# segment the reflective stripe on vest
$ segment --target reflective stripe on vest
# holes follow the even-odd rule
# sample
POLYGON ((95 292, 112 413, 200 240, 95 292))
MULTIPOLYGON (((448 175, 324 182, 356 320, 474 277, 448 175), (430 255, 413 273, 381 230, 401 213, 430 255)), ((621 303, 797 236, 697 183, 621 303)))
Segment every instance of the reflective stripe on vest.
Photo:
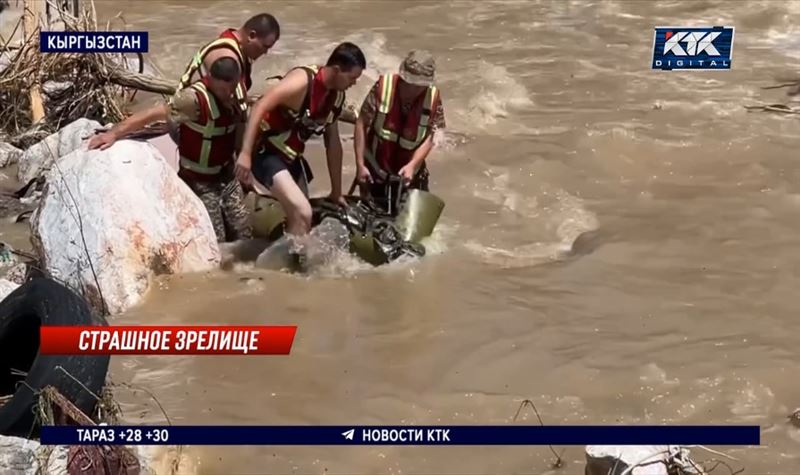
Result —
MULTIPOLYGON (((297 151, 291 148, 287 142, 295 132, 294 129, 299 125, 295 122, 290 129, 276 135, 271 135, 266 138, 274 147, 283 153, 289 158, 294 159, 299 155, 297 151)), ((317 65, 303 66, 302 68, 312 71, 312 78, 308 86, 309 88, 307 93, 309 98, 308 109, 302 110, 298 113, 290 109, 286 111, 290 117, 295 121, 300 120, 300 114, 304 115, 309 114, 312 106, 311 101, 311 96, 314 85, 314 79, 319 70, 317 65)), ((336 109, 340 110, 343 106, 345 98, 344 92, 336 91, 337 96, 333 107, 329 112, 328 116, 324 122, 324 126, 331 125, 336 119, 336 109)), ((260 128, 262 132, 267 132, 271 129, 269 123, 262 118, 260 121, 260 128)))
POLYGON ((236 130, 236 124, 225 127, 216 127, 215 122, 220 116, 220 112, 213 94, 210 94, 204 84, 199 82, 191 85, 190 87, 202 95, 208 105, 208 116, 206 124, 200 124, 196 122, 185 122, 184 124, 190 129, 202 134, 202 143, 200 155, 196 161, 180 155, 180 164, 185 168, 197 173, 211 175, 219 173, 222 169, 222 166, 209 167, 208 164, 212 145, 212 141, 214 137, 226 135, 236 130))
POLYGON ((395 87, 398 76, 394 74, 387 74, 382 77, 379 102, 375 119, 372 127, 376 137, 365 152, 365 157, 376 171, 381 171, 375 156, 381 140, 397 143, 401 147, 407 150, 414 150, 423 142, 426 136, 435 99, 438 91, 436 85, 428 87, 417 129, 417 135, 413 141, 400 136, 395 132, 384 128, 386 118, 392 108, 395 98, 395 87))
MULTIPOLYGON (((240 48, 238 41, 230 38, 217 38, 195 54, 191 62, 184 73, 177 88, 178 91, 190 85, 193 75, 202 68, 203 60, 210 50, 218 47, 227 46, 234 49, 240 64, 241 70, 241 74, 245 75, 244 67, 246 59, 240 48)), ((237 84, 235 93, 239 107, 243 111, 247 111, 246 92, 241 80, 237 84)))
POLYGON ((399 146, 408 150, 414 150, 422 143, 426 135, 432 112, 433 105, 437 92, 436 86, 430 86, 427 90, 417 130, 417 134, 414 140, 409 140, 399 136, 393 131, 384 128, 386 117, 389 113, 394 102, 395 86, 397 79, 397 75, 391 74, 383 75, 382 85, 380 93, 380 99, 373 127, 374 133, 383 140, 397 142, 399 146))
POLYGON ((277 135, 268 137, 268 141, 274 146, 288 157, 292 159, 296 158, 298 154, 295 150, 290 147, 286 142, 292 134, 293 130, 289 130, 277 135))

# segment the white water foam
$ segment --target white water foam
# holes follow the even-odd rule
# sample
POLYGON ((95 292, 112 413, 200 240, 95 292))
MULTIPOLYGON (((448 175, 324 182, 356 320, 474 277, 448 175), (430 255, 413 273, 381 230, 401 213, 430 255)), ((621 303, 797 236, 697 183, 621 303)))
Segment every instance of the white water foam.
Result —
MULTIPOLYGON (((368 273, 383 272, 412 271, 421 259, 404 257, 382 266, 373 266, 350 252, 342 243, 334 244, 320 240, 310 242, 309 268, 307 274, 291 274, 298 278, 348 278, 368 273)), ((262 262, 237 260, 228 266, 233 273, 242 275, 259 276, 275 272, 282 272, 280 265, 286 258, 280 255, 283 247, 279 242, 270 247, 271 251, 258 255, 262 262), (265 254, 273 254, 272 264, 268 263, 265 254)), ((457 225, 440 222, 432 234, 420 242, 425 248, 424 259, 445 253, 448 248, 448 243, 457 231, 457 225)), ((257 279, 249 279, 245 293, 258 293, 263 290, 263 284, 257 279)), ((225 255, 231 255, 234 245, 227 244, 223 247, 225 255)))
MULTIPOLYGON (((456 112, 459 117, 459 122, 464 122, 465 129, 480 131, 485 131, 486 126, 498 124, 501 120, 510 119, 515 109, 529 108, 535 105, 528 90, 505 68, 480 59, 475 61, 470 65, 469 69, 478 72, 476 85, 478 89, 467 102, 466 108, 462 108, 459 103, 456 107, 456 112)), ((512 129, 520 126, 505 121, 501 130, 504 134, 509 132, 509 125, 512 129)))
POLYGON ((561 189, 552 189, 548 186, 542 186, 539 195, 524 194, 514 191, 510 185, 510 173, 505 172, 492 176, 492 186, 474 189, 474 196, 493 202, 503 210, 512 212, 522 217, 520 221, 534 227, 528 235, 538 236, 534 242, 513 246, 490 244, 474 239, 468 241, 463 245, 466 249, 482 258, 486 263, 506 268, 531 266, 562 258, 572 251, 573 244, 580 235, 598 229, 598 221, 596 215, 584 207, 583 200, 561 189))

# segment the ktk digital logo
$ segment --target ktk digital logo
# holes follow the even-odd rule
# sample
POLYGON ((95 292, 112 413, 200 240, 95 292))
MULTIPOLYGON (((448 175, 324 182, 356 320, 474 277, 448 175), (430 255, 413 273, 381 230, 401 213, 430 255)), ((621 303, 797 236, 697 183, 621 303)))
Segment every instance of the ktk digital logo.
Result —
POLYGON ((654 36, 653 69, 670 70, 727 70, 731 68, 734 33, 734 27, 714 26, 716 27, 656 27, 654 36))

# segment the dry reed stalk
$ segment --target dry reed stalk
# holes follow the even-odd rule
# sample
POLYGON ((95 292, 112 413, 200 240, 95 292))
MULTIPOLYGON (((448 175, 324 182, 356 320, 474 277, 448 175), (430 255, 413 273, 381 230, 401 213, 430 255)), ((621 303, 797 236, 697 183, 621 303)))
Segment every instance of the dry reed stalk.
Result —
MULTIPOLYGON (((31 31, 26 31, 24 40, 18 49, 10 49, 7 40, 3 46, 5 52, 11 54, 10 63, 0 74, 0 129, 0 136, 6 136, 8 141, 16 146, 24 148, 38 141, 67 124, 80 118, 89 118, 102 123, 117 122, 125 117, 126 100, 124 87, 114 83, 109 79, 121 70, 127 70, 127 59, 120 55, 85 53, 40 53, 39 30, 38 26, 31 31), (31 85, 41 84, 44 95, 44 119, 37 125, 32 118, 31 85)), ((62 14, 60 19, 66 31, 99 31, 92 1, 76 20, 62 14)))

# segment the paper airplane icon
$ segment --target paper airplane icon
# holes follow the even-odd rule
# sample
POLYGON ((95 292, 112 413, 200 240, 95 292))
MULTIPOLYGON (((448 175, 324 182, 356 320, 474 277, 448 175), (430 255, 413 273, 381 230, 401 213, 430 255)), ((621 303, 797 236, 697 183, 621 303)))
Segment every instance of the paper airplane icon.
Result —
POLYGON ((348 440, 353 440, 354 434, 355 429, 351 429, 341 434, 348 440))

